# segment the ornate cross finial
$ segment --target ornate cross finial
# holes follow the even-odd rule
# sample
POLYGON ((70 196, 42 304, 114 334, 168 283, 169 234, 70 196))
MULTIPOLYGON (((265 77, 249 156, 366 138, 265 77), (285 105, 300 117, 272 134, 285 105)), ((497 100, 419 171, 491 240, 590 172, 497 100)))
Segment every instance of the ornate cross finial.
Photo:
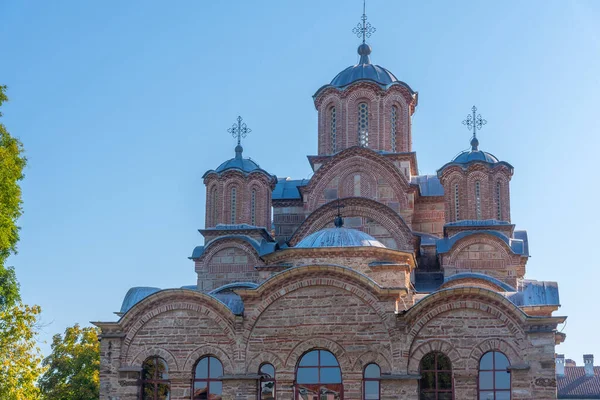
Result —
POLYGON ((237 138, 237 145, 240 146, 241 144, 241 138, 245 138, 247 134, 251 132, 252 131, 251 129, 247 127, 246 123, 242 122, 243 120, 241 116, 237 116, 237 124, 233 124, 232 127, 227 130, 230 134, 231 133, 234 138, 237 138))
POLYGON ((342 227, 344 223, 343 218, 341 213, 341 209, 345 207, 345 206, 340 203, 340 200, 338 196, 337 203, 337 213, 336 217, 334 221, 334 225, 339 228, 341 228, 342 227))
POLYGON ((466 126, 469 130, 473 129, 473 137, 471 141, 472 149, 474 151, 478 150, 478 145, 479 143, 476 136, 478 130, 482 129, 483 125, 487 124, 487 121, 481 117, 481 115, 476 113, 477 111, 476 105, 471 108, 473 115, 469 114, 466 119, 462 121, 462 124, 466 126))
POLYGON ((364 45, 366 42, 366 38, 369 38, 377 29, 371 25, 367 20, 366 11, 366 0, 363 0, 363 14, 361 18, 362 23, 358 23, 356 27, 353 28, 352 32, 360 38, 362 36, 363 41, 362 42, 364 45))

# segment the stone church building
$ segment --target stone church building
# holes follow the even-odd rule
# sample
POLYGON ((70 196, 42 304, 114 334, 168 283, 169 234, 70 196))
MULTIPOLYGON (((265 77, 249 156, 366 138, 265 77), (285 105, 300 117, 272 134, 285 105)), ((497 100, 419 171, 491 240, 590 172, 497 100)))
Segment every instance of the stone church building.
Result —
POLYGON ((136 287, 128 291, 116 322, 94 322, 101 330, 100 400, 260 400, 376 400, 383 399, 459 400, 556 399, 555 346, 566 338, 556 328, 566 317, 552 315, 560 307, 557 284, 525 278, 529 252, 527 232, 516 228, 511 218, 510 184, 514 166, 482 149, 475 134, 485 123, 474 107, 464 123, 473 132, 469 149, 446 161, 433 175, 418 175, 417 155, 412 148, 411 119, 418 103, 418 93, 388 70, 370 62, 371 47, 365 43, 371 28, 364 15, 356 30, 363 40, 358 48, 359 62, 343 70, 312 96, 318 117, 316 154, 307 156, 313 173, 310 179, 277 178, 285 171, 267 171, 245 155, 240 140, 249 130, 240 117, 230 130, 238 140, 235 156, 203 174, 206 191, 206 225, 200 232, 205 240, 189 256, 197 274, 197 284, 171 289, 136 287))

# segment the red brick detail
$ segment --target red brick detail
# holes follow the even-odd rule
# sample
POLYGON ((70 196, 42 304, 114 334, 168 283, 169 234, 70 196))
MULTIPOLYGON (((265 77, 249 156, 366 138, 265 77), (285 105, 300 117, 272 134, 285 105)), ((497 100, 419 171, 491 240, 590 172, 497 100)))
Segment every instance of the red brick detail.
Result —
POLYGON ((198 360, 206 356, 214 356, 222 362, 225 374, 232 374, 235 372, 234 367, 234 361, 230 358, 234 355, 228 353, 215 345, 210 344, 206 344, 197 347, 188 354, 185 361, 183 371, 193 371, 194 367, 198 360))
POLYGON ((377 364, 380 368, 382 374, 388 374, 392 372, 392 363, 384 354, 369 351, 359 355, 354 363, 353 371, 365 370, 363 369, 369 364, 373 363, 377 364))
POLYGON ((438 351, 446 355, 450 360, 453 367, 459 365, 461 356, 452 343, 446 340, 440 339, 429 339, 412 350, 408 362, 408 369, 409 373, 419 373, 419 367, 421 359, 426 355, 432 352, 438 351))
POLYGON ((165 349, 158 347, 149 347, 141 350, 134 356, 130 358, 129 366, 142 368, 143 362, 149 358, 153 356, 157 356, 161 358, 166 361, 169 371, 178 371, 179 367, 175 357, 171 352, 165 349))
POLYGON ((276 375, 283 369, 285 365, 285 361, 280 358, 276 353, 268 351, 262 351, 255 355, 251 360, 247 361, 246 368, 247 373, 251 374, 254 373, 258 373, 261 365, 267 363, 274 365, 276 375))
POLYGON ((479 369, 479 362, 484 353, 491 351, 499 351, 505 354, 508 358, 511 365, 523 363, 523 352, 515 346, 508 343, 507 341, 500 338, 488 338, 473 347, 471 352, 467 360, 467 370, 476 371, 479 369))
MULTIPOLYGON (((344 206, 343 213, 344 217, 351 217, 358 216, 367 218, 373 220, 387 230, 396 244, 396 249, 413 252, 415 244, 415 239, 410 229, 401 216, 385 205, 379 202, 366 198, 355 197, 345 198, 340 200, 344 206)), ((337 214, 337 202, 331 202, 323 205, 313 212, 310 215, 299 227, 290 240, 291 246, 295 245, 305 237, 312 233, 322 229, 331 224, 337 214)))
POLYGON ((333 340, 323 337, 315 337, 304 341, 295 346, 284 361, 285 365, 288 369, 296 367, 302 355, 313 349, 318 348, 327 350, 334 354, 338 361, 343 372, 344 371, 350 370, 352 366, 352 361, 347 356, 344 348, 333 340))

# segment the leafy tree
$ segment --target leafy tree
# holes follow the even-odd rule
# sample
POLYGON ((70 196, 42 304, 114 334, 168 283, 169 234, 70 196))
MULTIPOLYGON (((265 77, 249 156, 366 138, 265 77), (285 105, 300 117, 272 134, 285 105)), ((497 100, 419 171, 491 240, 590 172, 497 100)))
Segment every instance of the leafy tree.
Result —
POLYGON ((98 333, 98 329, 92 327, 82 328, 77 324, 72 327, 67 328, 63 336, 58 334, 53 337, 52 350, 51 355, 44 359, 43 364, 48 368, 40 380, 40 387, 43 399, 52 400, 93 400, 99 398, 99 371, 100 363, 98 333))
MULTIPOLYGON (((9 255, 16 253, 16 247, 19 237, 16 222, 22 212, 21 190, 18 183, 23 177, 23 170, 27 162, 23 155, 23 145, 10 135, 4 125, 0 123, 0 400, 35 400, 39 398, 39 390, 36 383, 41 373, 40 364, 42 357, 36 342, 38 331, 39 306, 31 306, 23 305, 20 300, 19 287, 13 268, 4 266, 9 255)), ((8 99, 5 93, 6 87, 0 85, 0 106, 8 99)))
MULTIPOLYGON (((20 141, 10 135, 4 125, 0 123, 0 310, 13 306, 20 300, 18 284, 13 269, 5 267, 5 262, 9 255, 16 253, 16 245, 19 239, 19 229, 16 222, 22 212, 22 202, 19 182, 23 177, 23 170, 27 162, 23 154, 23 147, 20 141)), ((0 86, 0 108, 8 99, 5 93, 6 86, 0 86)))
POLYGON ((36 345, 37 329, 37 322, 40 311, 39 306, 31 306, 17 304, 0 312, 0 400, 34 400, 39 398, 39 392, 36 383, 41 373, 40 364, 42 357, 39 349, 36 345))

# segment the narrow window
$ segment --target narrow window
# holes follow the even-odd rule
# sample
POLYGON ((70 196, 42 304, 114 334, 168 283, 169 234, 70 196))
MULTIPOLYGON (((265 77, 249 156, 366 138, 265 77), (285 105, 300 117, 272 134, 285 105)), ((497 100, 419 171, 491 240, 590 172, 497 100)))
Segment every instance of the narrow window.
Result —
POLYGON ((251 196, 251 225, 256 225, 256 190, 254 189, 252 189, 251 196))
POLYGON ((333 107, 330 110, 330 127, 331 143, 331 147, 332 153, 335 153, 337 149, 337 136, 336 138, 337 130, 337 122, 336 109, 337 108, 333 107))
POLYGON ((237 200, 236 198, 237 192, 235 187, 231 189, 231 224, 235 224, 236 222, 236 214, 237 200))
POLYGON ((341 372, 338 361, 334 355, 328 351, 324 350, 314 350, 305 354, 301 359, 296 370, 295 399, 298 400, 316 399, 339 400, 343 400, 343 390, 341 372))
POLYGON ((141 391, 141 400, 169 400, 170 396, 170 387, 167 363, 162 358, 156 357, 149 357, 143 364, 142 368, 141 391))
POLYGON ((380 367, 376 364, 372 363, 367 365, 364 371, 363 378, 363 400, 380 400, 380 380, 381 374, 380 367))
POLYGON ((476 180, 475 185, 475 190, 476 210, 476 219, 479 220, 481 219, 481 205, 480 186, 480 182, 476 180))
POLYGON ((484 354, 480 360, 479 367, 479 400, 511 400, 511 376, 508 370, 510 364, 507 358, 503 353, 492 351, 484 354))
POLYGON ((212 223, 215 227, 218 223, 218 193, 217 188, 214 188, 212 194, 212 223))
POLYGON ((199 400, 203 399, 220 400, 222 399, 222 382, 220 378, 223 374, 223 370, 222 363, 216 358, 212 356, 201 358, 197 363, 194 371, 193 388, 192 400, 199 400))
POLYGON ((354 181, 353 188, 354 196, 356 197, 360 197, 361 193, 361 177, 358 173, 357 175, 354 175, 354 181))
POLYGON ((260 368, 259 373, 260 377, 260 383, 259 400, 276 400, 276 387, 275 368, 270 364, 263 364, 260 368))
POLYGON ((497 209, 497 220, 502 220, 502 211, 501 192, 501 182, 497 180, 496 189, 497 209))
POLYGON ((396 143, 397 127, 397 123, 398 109, 396 106, 392 106, 391 113, 391 136, 392 152, 396 152, 396 143))
POLYGON ((460 208, 459 199, 459 185, 455 183, 454 188, 454 211, 455 221, 458 221, 460 218, 460 213, 459 206, 460 208))
POLYGON ((429 353, 423 357, 420 363, 420 369, 421 379, 419 383, 420 400, 453 400, 453 388, 452 369, 450 359, 442 353, 437 351, 429 353))
POLYGON ((368 147, 369 143, 369 135, 368 131, 369 127, 368 112, 368 107, 367 103, 359 103, 358 108, 358 133, 359 145, 362 147, 368 147))

